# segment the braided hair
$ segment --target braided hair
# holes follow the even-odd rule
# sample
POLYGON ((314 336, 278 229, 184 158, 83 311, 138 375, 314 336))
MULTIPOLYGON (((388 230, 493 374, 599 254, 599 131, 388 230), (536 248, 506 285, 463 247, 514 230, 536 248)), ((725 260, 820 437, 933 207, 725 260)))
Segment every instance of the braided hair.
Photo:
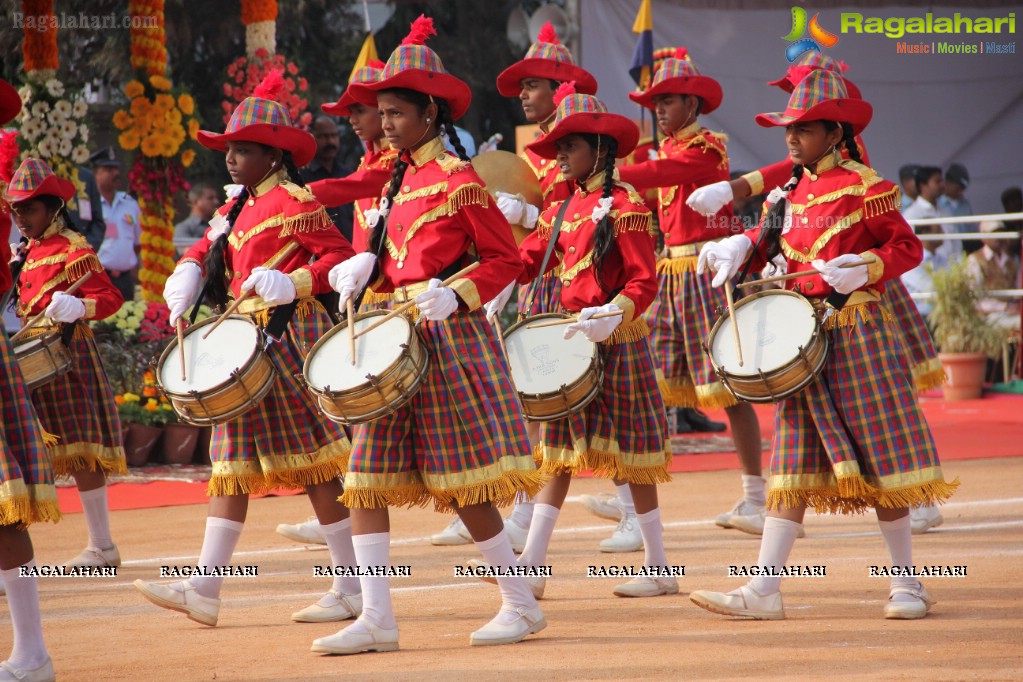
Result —
POLYGON ((454 125, 450 106, 447 101, 443 99, 435 98, 434 100, 438 108, 438 129, 442 127, 460 159, 467 162, 469 159, 465 149, 460 140, 454 125))
MULTIPOLYGON (((598 284, 605 293, 610 293, 610 289, 604 284, 602 277, 602 269, 614 246, 614 228, 611 214, 607 213, 596 225, 594 236, 594 268, 598 284)), ((593 134, 582 134, 581 137, 595 150, 599 149, 602 144, 606 145, 607 153, 604 169, 604 180, 601 198, 606 199, 612 196, 615 183, 614 179, 615 161, 618 149, 617 140, 608 136, 593 134)))

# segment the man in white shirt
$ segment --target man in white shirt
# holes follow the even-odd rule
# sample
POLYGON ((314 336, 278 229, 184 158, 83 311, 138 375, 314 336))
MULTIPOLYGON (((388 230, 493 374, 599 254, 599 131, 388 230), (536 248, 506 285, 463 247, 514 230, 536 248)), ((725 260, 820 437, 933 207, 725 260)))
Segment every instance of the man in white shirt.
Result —
POLYGON ((102 213, 106 228, 103 242, 98 253, 99 260, 106 270, 111 280, 127 301, 133 300, 137 280, 141 235, 140 208, 136 200, 118 188, 120 184, 120 165, 111 146, 93 154, 90 159, 97 187, 101 197, 102 213))
MULTIPOLYGON (((919 266, 901 275, 901 280, 911 294, 929 292, 934 292, 932 272, 945 268, 948 264, 943 254, 937 254, 944 242, 940 241, 923 240, 923 258, 919 266)), ((927 319, 933 307, 933 299, 914 298, 914 303, 923 317, 927 319)), ((922 226, 916 229, 917 234, 938 234, 942 232, 939 225, 932 226, 922 226)))
MULTIPOLYGON (((920 166, 916 174, 916 180, 918 195, 912 204, 903 210, 903 217, 910 221, 918 219, 945 217, 944 213, 937 205, 938 199, 944 192, 944 182, 940 167, 920 166)), ((947 263, 956 262, 963 256, 962 243, 958 240, 947 240, 940 245, 937 252, 947 263)), ((947 234, 956 231, 949 225, 941 225, 942 231, 947 234)))

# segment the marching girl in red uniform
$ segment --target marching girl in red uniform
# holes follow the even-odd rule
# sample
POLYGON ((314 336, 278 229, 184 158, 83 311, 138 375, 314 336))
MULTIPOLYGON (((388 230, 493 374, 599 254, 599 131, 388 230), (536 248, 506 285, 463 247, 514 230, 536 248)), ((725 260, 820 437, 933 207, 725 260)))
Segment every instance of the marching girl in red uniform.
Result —
MULTIPOLYGON (((389 507, 433 503, 438 510, 454 509, 470 532, 484 559, 494 566, 510 568, 516 561, 496 505, 510 503, 519 491, 534 495, 542 483, 532 458, 508 369, 494 333, 481 308, 522 270, 510 228, 466 158, 452 122, 467 111, 472 96, 467 84, 446 72, 438 56, 422 43, 435 32, 431 20, 421 17, 413 23, 411 33, 392 54, 378 82, 351 85, 352 95, 365 104, 376 102, 390 146, 401 150, 369 241, 369 249, 332 270, 330 277, 342 305, 370 282, 376 292, 394 292, 395 304, 413 300, 418 308, 419 332, 430 356, 426 379, 417 395, 394 414, 357 427, 342 500, 352 509, 355 553, 360 569, 387 567, 389 560, 389 507), (466 266, 473 245, 481 265, 449 286, 440 286, 442 278, 466 266), (447 153, 439 133, 442 127, 460 156, 447 153)), ((356 623, 333 635, 315 640, 312 651, 341 654, 398 649, 398 633, 387 576, 363 576, 364 611, 356 623)), ((546 621, 522 576, 499 577, 503 606, 495 618, 471 635, 471 645, 511 644, 546 627, 546 621)))
MULTIPOLYGON (((42 521, 60 521, 61 515, 58 504, 50 458, 43 442, 41 429, 7 335, 2 333, 0 341, 0 479, 0 573, 5 589, 13 632, 12 652, 0 665, 0 680, 27 680, 35 682, 49 682, 55 679, 54 669, 43 638, 38 591, 38 578, 32 574, 36 566, 28 525, 42 521)), ((11 219, 8 203, 0 201, 0 292, 7 292, 12 285, 12 275, 8 266, 11 219)), ((12 121, 21 108, 21 99, 16 90, 5 81, 0 80, 0 126, 12 121)))
POLYGON ((686 408, 724 407, 730 421, 736 449, 743 468, 743 496, 730 511, 717 517, 717 525, 759 535, 763 528, 766 499, 762 475, 760 427, 755 413, 748 403, 737 401, 717 379, 712 363, 702 346, 725 301, 724 293, 710 286, 711 277, 695 273, 699 248, 705 243, 725 237, 736 231, 731 206, 724 206, 712 216, 706 218, 685 205, 686 199, 695 188, 730 176, 724 136, 699 126, 698 115, 716 110, 722 101, 722 90, 716 80, 700 74, 682 47, 672 57, 664 60, 647 91, 629 94, 632 100, 653 111, 665 136, 656 159, 618 169, 623 181, 642 191, 658 187, 659 225, 665 237, 665 256, 657 261, 659 293, 645 317, 651 324, 651 351, 660 364, 662 392, 667 406, 686 408))
POLYGON ((120 308, 124 299, 110 281, 98 259, 84 238, 72 229, 64 205, 75 193, 72 183, 57 177, 44 162, 29 157, 20 165, 4 195, 20 231, 28 241, 17 287, 17 311, 23 323, 45 310, 47 322, 25 331, 25 339, 56 331, 62 333, 73 361, 71 370, 31 392, 32 400, 43 428, 58 439, 47 447, 55 474, 73 476, 78 487, 89 533, 87 549, 69 562, 69 566, 120 566, 120 555, 111 538, 106 482, 107 473, 127 473, 117 408, 87 320, 107 318, 120 308), (91 272, 90 278, 71 296, 64 291, 91 272))
MULTIPOLYGON (((298 377, 307 351, 332 326, 329 316, 314 295, 329 291, 328 270, 353 254, 349 242, 339 233, 323 207, 301 183, 297 168, 313 159, 316 144, 310 134, 292 126, 286 109, 276 100, 284 81, 276 70, 234 112, 224 134, 199 132, 200 144, 225 153, 231 180, 245 187, 233 202, 218 209, 206 234, 184 256, 165 285, 164 296, 170 308, 170 323, 175 324, 196 300, 205 277, 207 302, 219 306, 249 290, 255 291, 237 310, 262 328, 278 306, 296 304, 290 324, 280 340, 269 344, 267 351, 278 372, 274 386, 258 406, 234 420, 214 427, 211 445, 212 477, 208 487, 210 502, 204 540, 197 565, 206 569, 229 565, 246 517, 249 495, 279 488, 305 488, 322 527, 333 566, 353 566, 349 512, 337 500, 343 489, 338 477, 343 472, 351 446, 341 427, 323 418, 298 377), (264 266, 293 241, 300 246, 273 270, 264 266)), ((199 575, 182 582, 160 584, 139 580, 134 584, 151 603, 187 614, 190 619, 209 626, 217 625, 223 576, 199 575)), ((361 609, 359 580, 353 577, 335 577, 332 589, 315 604, 292 615, 293 620, 315 622, 355 618, 361 609)))
MULTIPOLYGON (((671 480, 666 470, 670 459, 666 417, 647 340, 649 329, 642 315, 657 293, 650 211, 632 187, 619 181, 614 166, 614 157, 630 153, 638 141, 638 128, 626 118, 610 113, 595 96, 575 93, 571 82, 559 87, 557 112, 550 131, 528 147, 542 157, 556 159, 560 172, 577 186, 567 205, 552 204, 539 219, 537 230, 519 245, 526 268, 519 280, 521 284, 538 275, 552 238, 557 240, 548 267, 561 263, 561 309, 578 315, 579 320, 566 328, 566 339, 579 332, 599 346, 605 374, 599 394, 578 414, 541 425, 542 472, 553 476, 537 497, 534 517, 519 565, 534 567, 546 565, 548 545, 574 473, 587 468, 599 476, 629 481, 645 548, 644 566, 655 570, 666 566, 656 484, 671 480), (591 319, 596 313, 621 312, 620 316, 591 319), (557 237, 552 236, 559 211, 563 217, 557 237)), ((617 596, 641 597, 678 593, 675 577, 642 576, 614 588, 617 596)), ((545 578, 530 579, 535 595, 544 593, 545 578)))
MULTIPOLYGON (((849 98, 844 81, 832 71, 814 70, 796 85, 785 112, 758 115, 760 126, 784 126, 794 173, 757 230, 702 247, 699 268, 715 270, 714 285, 723 285, 752 256, 754 268, 782 254, 789 272, 812 271, 814 275, 789 281, 789 288, 809 298, 822 312, 831 350, 819 379, 778 406, 768 508, 758 565, 783 569, 800 530, 807 505, 821 512, 856 513, 874 507, 894 566, 912 566, 909 505, 942 501, 950 497, 959 482, 945 483, 930 432, 916 400, 912 373, 899 336, 898 323, 880 302, 885 283, 920 263, 922 247, 899 212, 899 188, 859 162, 853 139, 869 122, 873 109, 864 100, 849 98), (842 159, 838 146, 847 146, 852 159, 842 159)), ((758 619, 784 619, 779 576, 761 575, 731 593, 693 591, 691 601, 712 612, 758 619)), ((911 620, 924 617, 934 602, 916 577, 894 577, 884 617, 911 620)))

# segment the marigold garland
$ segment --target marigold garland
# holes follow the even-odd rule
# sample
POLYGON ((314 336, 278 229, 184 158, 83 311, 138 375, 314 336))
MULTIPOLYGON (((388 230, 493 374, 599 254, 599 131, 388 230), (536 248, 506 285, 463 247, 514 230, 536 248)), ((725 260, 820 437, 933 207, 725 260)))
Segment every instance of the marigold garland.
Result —
POLYGON ((163 76, 166 70, 167 61, 166 40, 164 25, 164 0, 128 0, 128 14, 132 17, 156 17, 156 27, 141 27, 152 22, 145 21, 132 21, 130 31, 131 67, 137 71, 142 71, 152 76, 163 76))
POLYGON ((32 29, 25 21, 23 45, 22 49, 26 74, 31 76, 35 72, 41 72, 36 79, 45 80, 54 75, 59 65, 56 24, 54 12, 54 0, 23 0, 22 5, 23 16, 32 18, 32 29))
POLYGON ((243 25, 247 26, 254 23, 269 21, 276 21, 278 10, 278 4, 276 0, 242 0, 241 5, 241 17, 243 25))

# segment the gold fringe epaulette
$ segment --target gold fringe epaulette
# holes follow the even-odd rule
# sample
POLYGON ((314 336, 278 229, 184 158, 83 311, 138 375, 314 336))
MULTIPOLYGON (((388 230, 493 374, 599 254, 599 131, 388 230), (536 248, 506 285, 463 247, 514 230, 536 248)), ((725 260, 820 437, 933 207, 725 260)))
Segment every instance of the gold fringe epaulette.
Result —
POLYGON ((70 247, 69 251, 84 250, 92 250, 88 242, 82 234, 67 228, 62 228, 59 234, 68 240, 70 247))
POLYGON ((716 133, 705 128, 701 128, 697 133, 685 141, 680 143, 677 149, 679 152, 696 147, 702 147, 705 154, 709 148, 715 151, 720 155, 720 160, 716 166, 718 169, 727 168, 728 162, 726 145, 728 137, 722 133, 716 133))
POLYGON ((464 206, 477 205, 485 208, 489 206, 490 195, 484 187, 478 183, 472 182, 458 187, 449 197, 447 203, 451 210, 451 214, 459 210, 464 206))
POLYGON ((448 181, 443 181, 429 186, 423 187, 407 193, 400 192, 394 196, 394 205, 400 205, 423 197, 435 195, 447 191, 448 185, 448 181))
POLYGON ((645 319, 641 318, 637 318, 631 322, 620 324, 614 331, 610 337, 601 343, 605 345, 614 345, 634 342, 645 338, 650 334, 650 329, 645 319))
POLYGON ((899 212, 901 205, 901 192, 899 186, 893 186, 891 189, 877 195, 866 197, 864 200, 864 212, 863 219, 869 219, 890 212, 899 212))
POLYGON ((82 278, 88 273, 93 272, 97 273, 103 271, 103 267, 95 253, 91 251, 70 262, 66 263, 65 270, 68 282, 74 282, 82 278))
POLYGON ((544 241, 549 241, 552 234, 552 224, 546 221, 542 214, 538 219, 536 229, 537 234, 540 239, 544 241))
POLYGON ((449 176, 464 169, 469 166, 469 162, 465 161, 450 153, 444 152, 437 157, 436 162, 449 176))
POLYGON ((283 218, 280 236, 283 237, 299 233, 308 233, 315 232, 327 229, 336 229, 334 224, 323 206, 318 206, 315 210, 294 216, 283 218))
POLYGON ((848 159, 843 159, 839 162, 839 166, 856 173, 860 176, 861 182, 866 189, 885 180, 874 169, 861 163, 848 159))
POLYGON ((303 203, 314 201, 315 197, 308 188, 289 181, 284 181, 279 184, 280 186, 287 191, 290 196, 303 203))
POLYGON ((614 223, 614 232, 616 236, 628 232, 640 232, 649 233, 651 218, 649 211, 643 213, 639 212, 622 213, 618 215, 614 223))

